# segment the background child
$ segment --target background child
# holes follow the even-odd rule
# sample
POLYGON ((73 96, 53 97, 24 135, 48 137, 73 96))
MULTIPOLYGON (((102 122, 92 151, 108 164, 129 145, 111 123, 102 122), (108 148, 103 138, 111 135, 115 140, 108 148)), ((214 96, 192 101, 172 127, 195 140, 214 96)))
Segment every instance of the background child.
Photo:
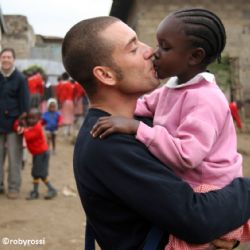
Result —
MULTIPOLYGON (((226 36, 224 27, 220 19, 213 13, 204 9, 187 9, 174 12, 165 18, 160 24, 157 30, 158 47, 155 52, 154 66, 160 79, 171 77, 165 86, 138 100, 135 115, 153 117, 153 128, 135 120, 118 117, 105 117, 100 119, 91 132, 93 136, 103 138, 109 134, 114 132, 135 133, 137 139, 146 145, 153 154, 170 167, 181 177, 185 180, 198 192, 204 192, 223 187, 233 179, 242 175, 242 157, 237 151, 237 145, 236 134, 228 103, 224 95, 217 85, 213 74, 207 72, 207 66, 215 60, 219 60, 226 43, 226 36)), ((232 232, 223 238, 243 241, 250 240, 250 223, 232 232)), ((207 249, 208 245, 195 246, 176 239, 174 236, 170 236, 169 243, 165 249, 207 249)))
POLYGON ((64 128, 64 135, 67 136, 71 136, 72 131, 73 127, 72 126, 74 122, 74 91, 75 85, 70 80, 69 76, 67 72, 64 72, 61 77, 61 80, 57 87, 57 98, 60 104, 61 108, 61 112, 64 128))
POLYGON ((54 198, 57 194, 56 190, 48 180, 48 176, 49 158, 48 145, 46 141, 46 138, 44 134, 42 125, 40 119, 40 111, 36 108, 32 108, 29 113, 27 117, 27 125, 24 129, 20 130, 18 123, 15 125, 18 133, 23 133, 28 149, 33 156, 32 163, 33 190, 32 190, 27 198, 29 200, 37 199, 39 196, 38 187, 39 189, 39 180, 41 179, 47 187, 48 189, 47 195, 43 198, 50 199, 54 198))
POLYGON ((62 118, 60 112, 58 111, 58 107, 57 100, 53 98, 50 98, 47 103, 47 111, 43 113, 42 117, 42 121, 44 125, 45 123, 45 130, 47 135, 48 145, 49 147, 52 143, 52 153, 55 153, 56 151, 56 136, 58 128, 61 124, 62 122, 62 118))

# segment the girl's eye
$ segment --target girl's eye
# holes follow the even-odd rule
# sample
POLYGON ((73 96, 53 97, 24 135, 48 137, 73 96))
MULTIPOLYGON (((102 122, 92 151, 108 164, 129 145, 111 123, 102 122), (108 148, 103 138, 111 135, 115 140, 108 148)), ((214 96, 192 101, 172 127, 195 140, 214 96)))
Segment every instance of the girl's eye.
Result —
POLYGON ((170 49, 170 47, 165 45, 166 44, 161 44, 157 46, 159 47, 159 48, 165 51, 171 50, 170 49))
POLYGON ((165 50, 163 51, 167 51, 171 49, 170 48, 166 46, 160 46, 160 49, 165 50))

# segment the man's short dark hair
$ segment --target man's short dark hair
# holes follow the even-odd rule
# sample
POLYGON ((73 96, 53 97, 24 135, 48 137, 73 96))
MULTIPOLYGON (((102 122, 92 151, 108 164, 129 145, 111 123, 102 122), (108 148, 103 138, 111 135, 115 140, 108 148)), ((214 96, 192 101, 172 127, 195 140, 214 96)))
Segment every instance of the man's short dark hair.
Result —
POLYGON ((113 44, 108 43, 104 38, 100 36, 100 33, 109 26, 114 23, 120 21, 120 20, 114 17, 108 16, 101 17, 97 17, 84 20, 81 21, 72 27, 67 33, 63 41, 62 48, 62 58, 65 69, 69 73, 71 77, 82 85, 83 85, 89 95, 95 92, 96 88, 95 79, 93 75, 92 71, 95 66, 112 66, 112 60, 113 44))
POLYGON ((15 50, 12 48, 4 48, 0 53, 0 57, 4 52, 8 52, 7 51, 12 53, 14 59, 15 58, 16 58, 15 50))

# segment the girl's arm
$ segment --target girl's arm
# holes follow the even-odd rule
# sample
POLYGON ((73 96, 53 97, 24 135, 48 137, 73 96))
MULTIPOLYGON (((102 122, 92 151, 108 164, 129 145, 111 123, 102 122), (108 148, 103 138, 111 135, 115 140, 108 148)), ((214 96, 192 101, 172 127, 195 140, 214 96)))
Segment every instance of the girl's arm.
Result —
POLYGON ((154 117, 155 111, 159 98, 161 92, 163 87, 158 89, 147 95, 145 95, 141 98, 138 99, 137 102, 136 108, 134 113, 136 116, 153 117, 154 117))
POLYGON ((58 126, 62 126, 63 124, 63 120, 62 116, 58 111, 58 117, 57 122, 58 126))
POLYGON ((150 151, 165 164, 173 165, 179 168, 195 168, 201 163, 208 154, 216 141, 219 129, 216 121, 215 112, 207 104, 198 106, 198 105, 188 112, 181 121, 175 132, 170 134, 168 130, 164 127, 159 125, 156 125, 152 128, 141 122, 140 123, 137 131, 136 138, 147 146, 150 151))
POLYGON ((116 133, 135 134, 136 134, 139 125, 139 121, 136 120, 123 117, 115 116, 105 116, 107 117, 103 117, 99 118, 95 125, 93 127, 90 133, 94 137, 98 137, 102 139, 106 137, 111 134, 116 133))
MULTIPOLYGON (((139 121, 138 121, 134 119, 129 119, 124 117, 112 116, 108 116, 106 117, 101 117, 93 127, 91 131, 91 135, 94 137, 104 138, 111 134, 116 133, 136 134, 139 125, 139 121)), ((136 116, 153 117, 154 115, 155 109, 158 102, 161 90, 161 88, 159 88, 151 93, 137 100, 137 106, 136 104, 135 114, 136 116)))

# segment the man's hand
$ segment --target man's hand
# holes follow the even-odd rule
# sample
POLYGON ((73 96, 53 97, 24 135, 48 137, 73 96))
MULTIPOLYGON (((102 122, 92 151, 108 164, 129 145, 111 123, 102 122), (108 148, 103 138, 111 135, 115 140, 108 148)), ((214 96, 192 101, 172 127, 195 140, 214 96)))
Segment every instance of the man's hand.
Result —
POLYGON ((139 125, 139 121, 136 120, 123 117, 113 116, 106 116, 108 117, 103 117, 99 118, 95 125, 93 127, 90 133, 94 137, 98 137, 102 139, 106 137, 110 134, 120 132, 118 133, 134 134, 136 133, 139 125))

